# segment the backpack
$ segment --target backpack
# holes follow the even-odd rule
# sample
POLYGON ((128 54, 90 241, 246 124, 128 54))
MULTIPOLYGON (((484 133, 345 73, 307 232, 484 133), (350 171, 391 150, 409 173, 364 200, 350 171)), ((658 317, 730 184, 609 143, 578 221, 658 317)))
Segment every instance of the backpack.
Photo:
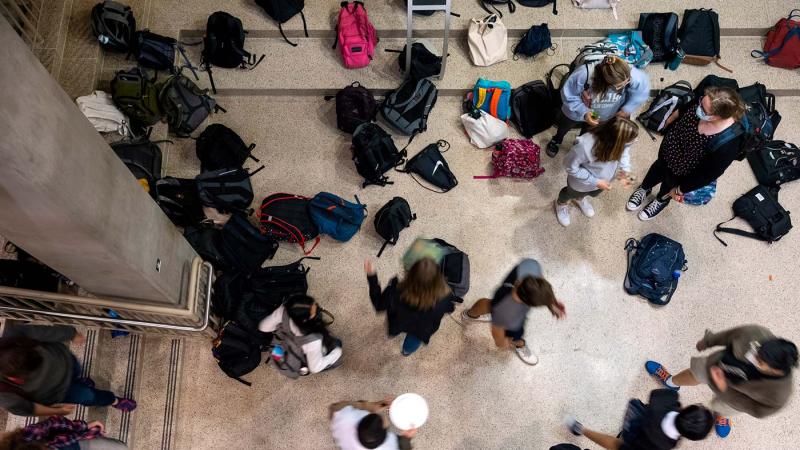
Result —
POLYGON ((162 86, 159 95, 159 105, 165 116, 171 133, 181 137, 188 137, 198 127, 203 123, 212 111, 226 111, 217 105, 215 100, 207 94, 207 89, 201 89, 188 78, 178 73, 168 78, 162 86))
POLYGON ((228 272, 233 270, 233 265, 226 254, 222 250, 221 238, 219 229, 201 226, 189 226, 184 229, 184 237, 199 256, 205 261, 210 262, 216 271, 228 272))
POLYGON ((234 213, 223 227, 220 233, 220 251, 231 266, 238 271, 249 273, 258 269, 268 259, 273 259, 279 245, 272 237, 262 235, 259 230, 244 217, 234 213))
POLYGON ((717 240, 725 246, 728 244, 716 235, 721 232, 733 234, 772 243, 779 240, 791 230, 792 226, 789 212, 784 209, 778 202, 776 189, 758 185, 734 201, 732 208, 734 214, 732 218, 717 225, 713 233, 717 240), (734 228, 721 227, 721 226, 737 217, 743 218, 755 232, 750 232, 734 228))
POLYGON ((669 13, 640 13, 637 29, 641 32, 643 41, 648 45, 653 54, 652 62, 670 62, 675 56, 679 47, 678 38, 678 26, 679 20, 676 13, 669 12, 669 13))
MULTIPOLYGON (((409 79, 415 80, 419 80, 439 75, 442 68, 442 57, 434 53, 427 45, 427 41, 421 40, 412 44, 411 57, 411 67, 408 73, 409 79)), ((401 50, 385 49, 385 52, 394 53, 399 53, 398 58, 398 65, 401 73, 406 73, 406 57, 407 45, 401 50)))
POLYGON ((199 224, 204 220, 203 207, 198 195, 197 185, 194 179, 184 179, 172 177, 164 177, 155 182, 156 201, 167 216, 176 226, 185 227, 199 224))
MULTIPOLYGON (((0 286, 23 289, 27 289, 48 292, 58 292, 60 281, 59 275, 51 269, 37 262, 26 260, 0 259, 0 286)), ((1 341, 8 338, 0 338, 1 341)))
POLYGON ((474 107, 482 110, 501 120, 505 121, 509 119, 511 115, 510 101, 511 93, 511 85, 506 81, 495 81, 479 78, 473 89, 472 96, 474 107))
POLYGON ((375 28, 370 22, 363 2, 357 1, 350 3, 342 1, 336 28, 337 34, 337 39, 334 44, 334 49, 339 45, 345 67, 349 69, 354 69, 366 67, 372 61, 376 46, 379 40, 375 28))
POLYGON ((508 7, 510 13, 514 13, 516 9, 516 4, 515 6, 514 0, 481 0, 481 6, 488 14, 496 14, 503 18, 502 12, 498 9, 496 5, 501 5, 506 4, 508 7), (494 13, 490 10, 487 4, 494 10, 494 13))
POLYGON ((255 3, 264 9, 267 15, 278 23, 279 30, 284 40, 292 46, 296 48, 297 44, 288 40, 282 28, 282 24, 286 22, 299 13, 303 23, 305 37, 309 37, 305 17, 303 12, 305 0, 256 0, 255 3))
POLYGON ((552 71, 548 75, 546 82, 538 80, 532 81, 512 90, 510 96, 511 120, 521 135, 529 139, 535 135, 550 128, 554 124, 556 115, 561 105, 561 98, 557 90, 552 84, 551 77, 552 71))
POLYGON ((548 5, 552 3, 552 12, 554 15, 558 15, 557 6, 557 0, 516 0, 521 6, 532 7, 543 7, 548 5))
POLYGON ((242 168, 229 168, 205 172, 195 177, 197 188, 198 196, 204 206, 212 206, 223 212, 242 212, 247 214, 251 212, 250 207, 254 198, 252 186, 250 178, 265 167, 261 167, 252 172, 242 168))
POLYGON ((112 132, 116 132, 123 136, 130 134, 130 124, 129 120, 115 105, 110 94, 103 91, 94 91, 91 95, 77 97, 75 101, 81 111, 98 132, 103 133, 112 132))
POLYGON ((131 172, 137 180, 145 186, 149 194, 154 197, 156 196, 156 182, 161 176, 161 171, 163 159, 162 153, 156 143, 165 141, 151 142, 146 136, 132 140, 125 140, 111 143, 110 146, 113 150, 131 172))
POLYGON ((129 52, 134 44, 133 40, 136 29, 136 22, 131 8, 115 1, 106 0, 97 4, 92 8, 91 15, 91 27, 95 36, 103 48, 107 50, 119 52, 129 52))
POLYGON ((540 166, 540 154, 541 150, 539 146, 528 139, 507 139, 496 146, 492 154, 493 175, 489 176, 474 176, 473 179, 490 179, 502 177, 522 178, 531 179, 541 175, 546 170, 540 166))
POLYGON ((356 234, 367 215, 366 206, 361 204, 357 196, 355 197, 356 203, 349 202, 335 195, 325 192, 320 192, 310 202, 308 206, 310 217, 316 225, 320 234, 325 234, 339 241, 344 242, 348 241, 356 234))
POLYGON ((267 364, 273 366, 282 374, 292 379, 296 379, 302 376, 309 374, 308 363, 303 347, 308 341, 318 339, 314 336, 296 336, 292 330, 292 322, 287 310, 285 308, 282 313, 282 319, 273 332, 272 349, 279 348, 282 350, 280 357, 276 357, 274 351, 268 359, 267 364))
POLYGON ((259 214, 262 233, 272 237, 279 241, 296 242, 301 248, 305 255, 309 255, 319 243, 319 231, 309 212, 310 198, 297 195, 282 193, 275 193, 263 199, 259 214), (314 245, 306 251, 306 242, 314 238, 314 245))
POLYGON ((626 32, 611 34, 603 41, 616 47, 616 54, 631 65, 637 68, 642 69, 653 60, 653 53, 649 46, 643 40, 641 31, 631 30, 626 32))
POLYGON ((430 144, 414 156, 408 159, 402 172, 409 173, 416 182, 425 188, 434 192, 441 193, 447 192, 456 186, 458 182, 455 176, 450 169, 442 154, 450 149, 450 144, 446 141, 440 140, 436 143, 430 144), (429 183, 440 189, 440 191, 433 190, 422 184, 413 175, 417 174, 429 183))
POLYGON ((436 102, 438 93, 437 88, 429 79, 410 79, 405 81, 395 90, 388 93, 380 107, 380 111, 385 120, 403 134, 411 136, 411 140, 417 134, 426 131, 428 116, 436 102))
POLYGON ((410 226, 411 221, 416 220, 416 214, 413 214, 407 201, 400 197, 395 197, 377 211, 374 220, 374 224, 376 231, 385 241, 377 255, 379 258, 388 244, 395 245, 398 241, 400 233, 403 229, 410 226))
POLYGON ((497 14, 492 14, 481 19, 471 19, 468 34, 468 41, 471 59, 474 65, 479 66, 489 66, 493 64, 507 60, 508 30, 500 18, 497 14))
POLYGON ((440 268, 446 279, 448 284, 451 288, 454 295, 463 301, 463 299, 469 291, 470 283, 470 263, 468 255, 454 246, 441 239, 436 238, 432 240, 444 250, 444 255, 440 262, 440 268))
POLYGON ((375 185, 384 186, 388 184, 393 184, 384 173, 405 163, 406 150, 398 151, 391 136, 377 124, 369 122, 359 125, 355 130, 352 141, 353 161, 357 171, 364 179, 362 186, 375 185))
POLYGON ((717 181, 715 180, 708 185, 683 194, 682 203, 695 206, 701 206, 707 204, 715 197, 717 188, 717 181))
POLYGON ((669 303, 676 289, 681 272, 687 270, 685 255, 681 244, 660 234, 652 233, 645 236, 641 241, 631 238, 626 241, 625 248, 627 255, 627 265, 624 288, 627 293, 633 295, 639 295, 647 299, 652 304, 662 306, 669 303))
POLYGON ((780 19, 767 33, 765 42, 762 51, 753 50, 750 56, 763 58, 764 62, 771 66, 789 69, 793 69, 800 68, 800 21, 792 19, 800 18, 800 10, 796 9, 791 11, 788 17, 780 19))
POLYGON ((655 137, 649 132, 652 131, 663 133, 666 127, 666 122, 673 112, 694 101, 695 95, 689 82, 682 80, 660 90, 648 107, 648 109, 640 114, 637 119, 645 128, 655 141, 655 137))
POLYGON ((218 335, 213 341, 212 354, 221 370, 228 376, 250 387, 250 383, 240 378, 253 371, 260 365, 263 348, 269 344, 270 338, 260 337, 254 333, 243 328, 235 322, 229 320, 220 331, 218 335))
POLYGON ((619 19, 618 18, 616 7, 620 0, 572 0, 573 5, 578 8, 583 9, 612 9, 615 20, 619 19))
POLYGON ((377 114, 378 105, 372 93, 355 81, 352 85, 347 86, 336 94, 336 112, 337 128, 347 133, 353 134, 358 126, 364 123, 368 123, 374 121, 377 114))
POLYGON ((470 139, 470 143, 479 148, 489 148, 508 138, 509 132, 508 127, 506 123, 496 118, 481 110, 475 109, 460 116, 461 120, 466 132, 470 139))
POLYGON ((552 42, 551 35, 547 24, 543 23, 540 25, 531 26, 525 33, 517 44, 513 47, 512 51, 514 60, 518 60, 520 55, 533 57, 545 50, 556 50, 552 42))
POLYGON ((784 183, 795 180, 800 179, 800 149, 794 144, 778 140, 768 142, 761 150, 752 152, 747 155, 747 159, 760 185, 771 187, 777 187, 784 183))
POLYGON ((264 59, 265 55, 261 55, 258 59, 252 54, 244 50, 244 44, 246 32, 243 28, 241 20, 223 11, 216 11, 208 17, 206 31, 203 41, 203 46, 201 62, 208 74, 213 93, 217 93, 211 70, 212 65, 225 68, 244 68, 248 67, 252 70, 264 59))
POLYGON ((718 14, 711 9, 700 8, 702 9, 688 9, 684 11, 683 20, 678 31, 678 36, 681 50, 685 53, 684 63, 695 65, 707 65, 713 62, 722 69, 732 73, 732 71, 719 63, 720 55, 720 31, 718 14))
POLYGON ((261 161, 252 155, 255 144, 246 145, 238 134, 223 124, 211 124, 199 135, 196 141, 196 154, 201 163, 201 172, 224 169, 241 168, 245 161, 249 158, 257 162, 261 161))
POLYGON ((154 83, 155 78, 149 79, 143 69, 136 67, 127 71, 123 70, 119 71, 111 82, 111 93, 114 104, 119 108, 122 113, 129 117, 133 124, 140 127, 145 127, 153 125, 161 119, 161 111, 159 103, 159 92, 157 87, 154 83))

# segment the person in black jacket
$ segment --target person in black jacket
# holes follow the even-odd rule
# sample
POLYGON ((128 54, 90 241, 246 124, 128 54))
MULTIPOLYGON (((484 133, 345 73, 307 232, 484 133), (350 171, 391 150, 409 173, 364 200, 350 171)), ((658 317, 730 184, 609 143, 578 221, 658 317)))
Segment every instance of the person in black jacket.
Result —
POLYGON ((660 146, 658 158, 651 166, 641 184, 631 195, 626 206, 627 210, 634 211, 641 209, 654 187, 660 183, 658 194, 637 216, 642 220, 651 220, 669 205, 670 200, 682 201, 684 194, 706 186, 722 175, 739 154, 743 137, 733 132, 741 127, 738 123, 745 114, 745 105, 739 94, 735 90, 725 87, 708 87, 700 99, 675 112, 667 121, 669 126, 660 146))
POLYGON ((645 405, 639 399, 634 399, 629 402, 624 421, 622 433, 616 437, 589 429, 573 418, 568 417, 565 423, 570 432, 577 436, 584 436, 606 449, 613 450, 669 450, 675 448, 682 437, 696 442, 705 439, 710 432, 714 423, 713 413, 701 405, 692 405, 681 409, 677 391, 669 389, 658 389, 650 393, 649 404, 645 405))
POLYGON ((370 261, 365 261, 365 270, 368 278, 370 299, 377 312, 387 311, 388 335, 393 337, 401 333, 406 333, 402 348, 402 355, 408 356, 417 350, 423 343, 428 344, 431 337, 438 329, 443 316, 454 311, 454 303, 455 298, 438 265, 433 259, 425 257, 413 264, 402 281, 398 281, 397 277, 392 278, 386 288, 382 291, 374 267, 370 261))

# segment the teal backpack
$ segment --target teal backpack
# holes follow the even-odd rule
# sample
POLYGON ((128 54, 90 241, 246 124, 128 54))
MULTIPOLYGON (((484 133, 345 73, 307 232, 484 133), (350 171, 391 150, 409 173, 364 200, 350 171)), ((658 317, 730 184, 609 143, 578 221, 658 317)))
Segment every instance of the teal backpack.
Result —
POLYGON ((472 94, 472 101, 474 108, 480 109, 501 120, 506 121, 511 117, 511 107, 510 103, 511 95, 511 84, 507 81, 494 81, 480 78, 475 85, 472 94))
POLYGON ((654 54, 650 47, 644 42, 641 31, 636 30, 626 31, 626 32, 610 34, 603 42, 611 44, 616 48, 615 53, 631 65, 639 69, 643 69, 653 60, 654 54))
POLYGON ((359 230, 367 215, 366 206, 361 204, 357 196, 355 197, 356 203, 349 202, 331 193, 321 192, 314 197, 309 203, 308 210, 312 220, 316 225, 320 234, 326 234, 334 239, 344 242, 350 240, 359 230))

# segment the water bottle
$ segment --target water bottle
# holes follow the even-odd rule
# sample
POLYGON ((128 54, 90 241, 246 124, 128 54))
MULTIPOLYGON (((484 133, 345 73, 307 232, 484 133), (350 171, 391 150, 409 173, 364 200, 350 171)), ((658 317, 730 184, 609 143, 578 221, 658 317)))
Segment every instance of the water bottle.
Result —
POLYGON ((679 270, 674 270, 672 274, 672 278, 675 280, 677 280, 679 279, 681 275, 681 271, 679 270))
POLYGON ((285 354, 284 349, 279 345, 275 345, 272 349, 271 356, 276 363, 280 363, 283 362, 285 354))

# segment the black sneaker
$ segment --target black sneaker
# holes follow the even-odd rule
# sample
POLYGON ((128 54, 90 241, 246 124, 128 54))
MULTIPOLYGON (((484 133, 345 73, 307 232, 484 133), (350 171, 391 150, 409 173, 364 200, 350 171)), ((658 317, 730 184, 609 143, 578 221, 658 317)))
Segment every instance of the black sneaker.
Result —
POLYGON ((550 157, 555 157, 559 151, 560 145, 561 143, 552 140, 547 144, 546 149, 546 154, 550 157))
POLYGON ((662 201, 656 198, 641 211, 640 211, 638 216, 640 220, 645 221, 651 220, 667 207, 669 203, 669 199, 662 201))
POLYGON ((639 186, 634 191, 629 198, 626 207, 627 211, 634 211, 639 210, 642 206, 645 200, 650 194, 651 190, 646 190, 639 186))

